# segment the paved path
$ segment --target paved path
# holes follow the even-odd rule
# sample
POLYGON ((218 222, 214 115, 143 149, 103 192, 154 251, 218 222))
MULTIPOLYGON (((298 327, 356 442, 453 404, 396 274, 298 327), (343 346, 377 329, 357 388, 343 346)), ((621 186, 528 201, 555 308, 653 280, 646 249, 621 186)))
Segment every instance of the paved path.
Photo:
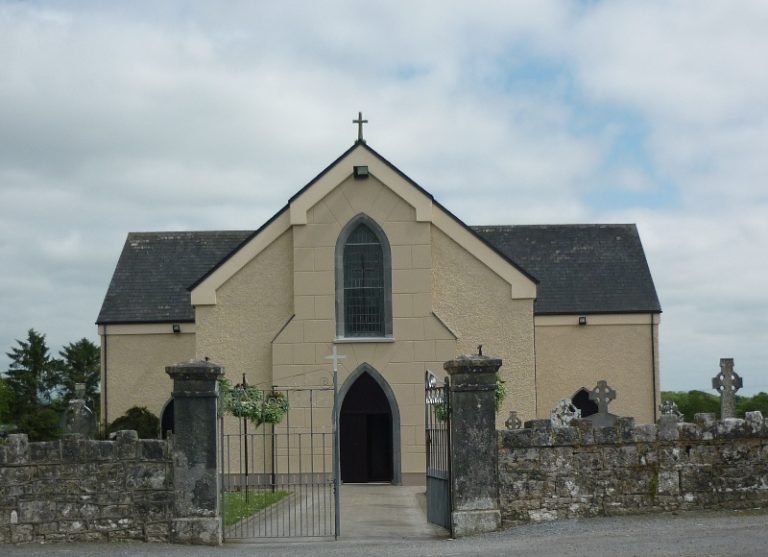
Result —
MULTIPOLYGON (((405 539, 424 539, 445 538, 449 533, 445 530, 426 521, 425 486, 395 486, 384 484, 346 484, 341 486, 341 538, 346 540, 405 539)), ((250 538, 265 537, 270 535, 283 537, 298 534, 302 536, 334 536, 333 494, 331 490, 299 489, 289 496, 261 512, 227 529, 226 539, 238 543, 253 542, 250 538)))
POLYGON ((341 540, 361 540, 436 539, 448 537, 448 532, 440 527, 428 523, 426 519, 426 499, 424 486, 399 486, 367 484, 368 485, 343 485, 341 489, 341 540))

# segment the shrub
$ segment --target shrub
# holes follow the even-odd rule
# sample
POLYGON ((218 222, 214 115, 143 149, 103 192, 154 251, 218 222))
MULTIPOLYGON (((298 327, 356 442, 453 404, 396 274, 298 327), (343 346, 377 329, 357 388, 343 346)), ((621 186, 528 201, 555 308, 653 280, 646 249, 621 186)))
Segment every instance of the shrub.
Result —
POLYGON ((158 438, 160 431, 160 421, 158 417, 152 413, 145 407, 132 407, 126 411, 124 415, 114 420, 107 428, 107 433, 111 433, 122 430, 133 430, 137 431, 139 438, 158 438))
POLYGON ((61 431, 59 425, 59 413, 47 406, 38 406, 23 414, 18 420, 16 433, 26 433, 30 441, 48 441, 56 439, 61 436, 61 431))

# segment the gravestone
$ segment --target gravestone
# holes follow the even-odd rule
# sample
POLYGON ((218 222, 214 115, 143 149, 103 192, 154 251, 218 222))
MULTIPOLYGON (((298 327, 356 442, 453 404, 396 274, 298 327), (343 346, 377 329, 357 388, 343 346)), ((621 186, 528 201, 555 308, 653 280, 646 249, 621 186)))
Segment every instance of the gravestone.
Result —
POLYGON ((671 415, 676 416, 680 421, 684 417, 683 413, 679 409, 677 405, 674 401, 670 400, 666 400, 658 407, 662 415, 671 415))
POLYGON ((70 400, 68 407, 62 414, 60 420, 60 427, 65 434, 78 434, 82 435, 86 438, 93 438, 98 430, 98 426, 96 418, 92 410, 86 404, 86 387, 84 383, 77 383, 75 386, 75 394, 74 398, 70 400))
POLYGON ((569 426, 571 421, 581 417, 581 410, 575 407, 570 399, 561 399, 555 409, 551 411, 550 416, 551 423, 555 427, 564 427, 569 426))
POLYGON ((522 422, 518 415, 517 411, 513 410, 509 412, 509 416, 505 422, 505 427, 509 430, 513 430, 522 428, 522 422))
POLYGON ((617 416, 608 412, 608 406, 612 401, 616 399, 616 392, 613 388, 609 387, 605 380, 600 380, 595 388, 589 392, 589 398, 598 405, 598 412, 585 418, 592 422, 595 428, 615 426, 617 416))
POLYGON ((731 418, 735 418, 736 392, 743 387, 743 379, 733 370, 734 362, 733 358, 720 358, 720 365, 721 370, 712 380, 712 387, 720 393, 721 397, 721 419, 731 418))

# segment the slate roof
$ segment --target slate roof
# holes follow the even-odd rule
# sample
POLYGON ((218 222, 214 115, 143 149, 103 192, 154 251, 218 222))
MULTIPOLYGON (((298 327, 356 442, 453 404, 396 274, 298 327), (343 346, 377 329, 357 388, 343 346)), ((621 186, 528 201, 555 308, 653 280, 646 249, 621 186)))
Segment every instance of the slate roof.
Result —
POLYGON ((97 320, 97 324, 180 322, 194 322, 194 313, 187 288, 225 256, 236 249, 253 231, 212 231, 208 232, 152 232, 132 233, 128 235, 97 320))
MULTIPOLYGON (((475 226, 470 228, 497 250, 538 279, 538 297, 535 307, 536 315, 561 314, 661 312, 660 305, 635 224, 617 225, 575 225, 475 226)), ((129 233, 98 318, 97 324, 177 322, 195 321, 188 289, 253 235, 253 231, 212 231, 208 232, 171 232, 129 233)))
POLYGON ((545 225, 477 226, 470 227, 509 258, 515 261, 539 280, 535 314, 639 313, 661 312, 660 305, 636 226, 632 224, 583 224, 579 225, 545 225))

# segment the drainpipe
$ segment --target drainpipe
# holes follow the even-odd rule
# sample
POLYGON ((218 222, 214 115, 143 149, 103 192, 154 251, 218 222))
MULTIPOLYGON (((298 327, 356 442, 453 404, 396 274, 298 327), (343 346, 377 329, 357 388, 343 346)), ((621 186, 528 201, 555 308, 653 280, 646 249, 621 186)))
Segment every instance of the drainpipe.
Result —
POLYGON ((657 393, 656 374, 656 354, 654 338, 654 314, 650 312, 650 334, 651 352, 652 374, 653 409, 653 419, 654 423, 658 420, 656 400, 657 393))
POLYGON ((103 370, 102 377, 101 394, 103 402, 103 411, 102 416, 103 432, 106 433, 108 421, 108 408, 107 383, 108 385, 107 376, 107 364, 108 360, 107 345, 107 324, 103 325, 102 345, 103 353, 102 355, 103 359, 103 370))

